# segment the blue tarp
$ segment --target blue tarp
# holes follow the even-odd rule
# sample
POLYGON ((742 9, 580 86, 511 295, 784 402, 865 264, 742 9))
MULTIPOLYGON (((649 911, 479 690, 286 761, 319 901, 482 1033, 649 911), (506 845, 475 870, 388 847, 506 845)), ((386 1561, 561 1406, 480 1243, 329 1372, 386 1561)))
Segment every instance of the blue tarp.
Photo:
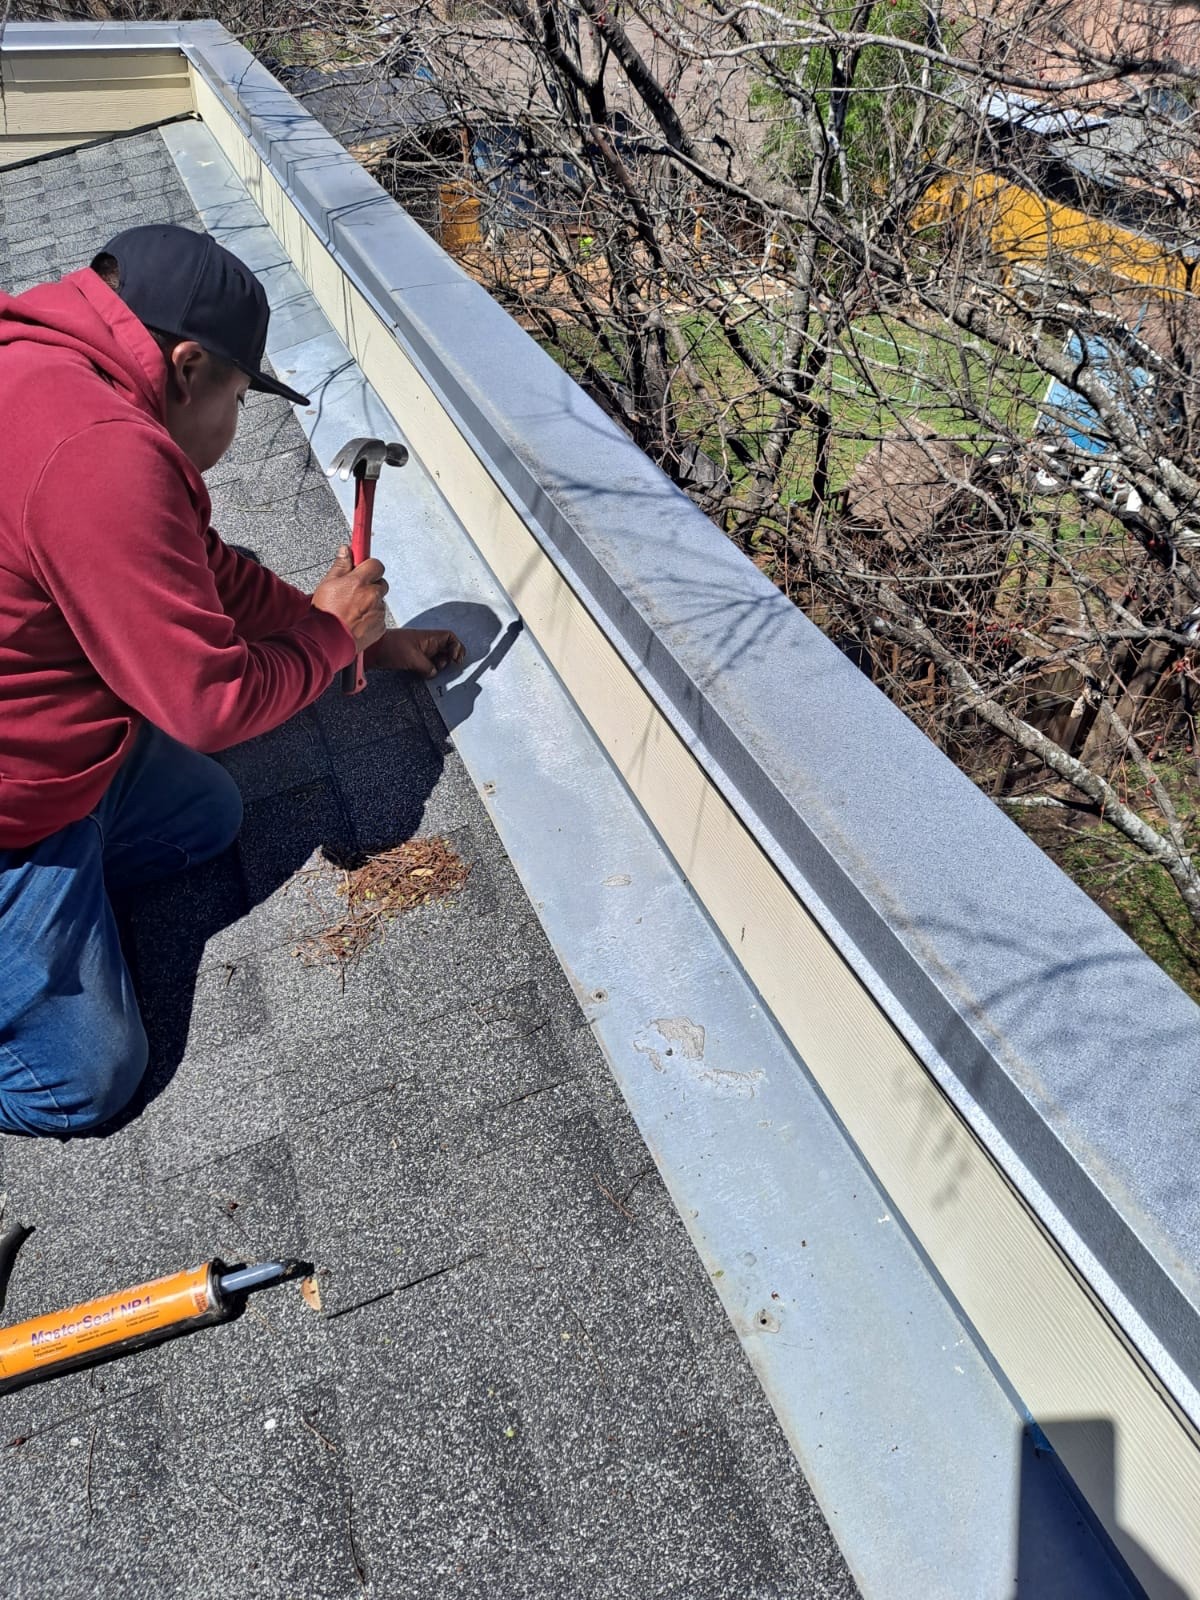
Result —
MULTIPOLYGON (((1039 416, 1038 431, 1062 431, 1073 448, 1090 455, 1101 454, 1111 446, 1107 430, 1093 407, 1088 401, 1056 379, 1051 379, 1044 401, 1046 409, 1039 416)), ((1092 335, 1083 340, 1074 332, 1067 341, 1066 354, 1075 362, 1087 361, 1119 403, 1127 404, 1130 398, 1150 383, 1151 376, 1142 366, 1130 366, 1127 357, 1118 349, 1114 349, 1102 338, 1092 335)))

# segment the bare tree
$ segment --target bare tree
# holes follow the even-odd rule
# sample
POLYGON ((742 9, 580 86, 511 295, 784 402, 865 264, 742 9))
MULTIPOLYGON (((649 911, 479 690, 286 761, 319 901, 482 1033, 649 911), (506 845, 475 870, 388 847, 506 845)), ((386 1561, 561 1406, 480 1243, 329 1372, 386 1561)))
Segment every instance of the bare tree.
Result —
MULTIPOLYGON (((1197 637, 1200 631, 1196 242, 1189 220, 1199 169, 1200 8, 1150 0, 840 0, 417 0, 393 13, 371 6, 334 18, 307 6, 291 38, 322 29, 371 81, 419 81, 437 103, 371 149, 377 170, 636 441, 970 773, 1006 805, 1106 823, 1168 876, 1200 927, 1200 872, 1192 861, 1197 637)), ((291 14, 255 20, 248 0, 230 23, 245 35, 284 37, 291 14)))
POLYGON ((1196 772, 1173 757, 1193 751, 1200 477, 1194 468, 1196 311, 1188 214, 1197 172, 1194 45, 1181 9, 1138 0, 1110 7, 890 3, 788 4, 494 0, 489 4, 409 6, 396 21, 385 68, 426 73, 463 131, 462 155, 437 177, 447 194, 472 194, 480 240, 460 250, 470 266, 652 456, 996 797, 1101 818, 1167 873, 1200 926, 1200 874, 1191 859, 1187 800, 1196 772))

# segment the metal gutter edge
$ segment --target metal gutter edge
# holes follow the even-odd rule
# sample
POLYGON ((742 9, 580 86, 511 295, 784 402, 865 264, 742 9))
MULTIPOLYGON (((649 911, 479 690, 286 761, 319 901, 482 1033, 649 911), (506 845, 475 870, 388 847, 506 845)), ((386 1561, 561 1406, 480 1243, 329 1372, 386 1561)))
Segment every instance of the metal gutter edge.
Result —
MULTIPOLYGON (((656 836, 626 785, 526 628, 487 668, 432 685, 437 706, 579 996, 590 1027, 650 1147, 696 1250, 863 1590, 887 1600, 1010 1600, 1015 1578, 1042 1600, 1066 1593, 1129 1600, 1133 1589, 1089 1515, 1082 1520, 1050 1448, 1021 1416, 847 1140, 656 836), (704 1072, 647 1055, 663 1008, 704 1028, 704 1072), (751 1064, 750 1093, 724 1091, 751 1064)), ((376 545, 407 614, 458 626, 480 660, 514 617, 511 601, 448 506, 426 464, 416 455, 402 479, 382 483, 376 505, 376 545)), ((319 461, 328 462, 347 436, 405 434, 289 270, 270 281, 274 304, 268 347, 274 366, 315 397, 312 409, 296 412, 319 461)), ((163 134, 208 229, 254 264, 277 261, 278 245, 206 126, 189 122, 163 134)), ((332 483, 349 517, 350 488, 332 483)))
POLYGON ((266 72, 232 41, 192 40, 183 29, 184 48, 315 232, 383 318, 624 659, 880 1005, 1185 1409, 1200 1418, 1200 1196, 1183 1187, 1194 1068, 1200 1057, 1200 1011, 703 518, 492 300, 455 266, 266 72), (780 680, 806 686, 788 702, 777 692, 780 680), (469 357, 462 355, 461 328, 472 325, 469 357))
POLYGON ((5 54, 66 54, 97 48, 111 54, 160 51, 174 47, 186 55, 185 44, 196 46, 207 40, 217 43, 230 37, 220 24, 213 22, 112 22, 94 23, 81 21, 43 22, 20 22, 8 21, 0 34, 0 46, 5 54))

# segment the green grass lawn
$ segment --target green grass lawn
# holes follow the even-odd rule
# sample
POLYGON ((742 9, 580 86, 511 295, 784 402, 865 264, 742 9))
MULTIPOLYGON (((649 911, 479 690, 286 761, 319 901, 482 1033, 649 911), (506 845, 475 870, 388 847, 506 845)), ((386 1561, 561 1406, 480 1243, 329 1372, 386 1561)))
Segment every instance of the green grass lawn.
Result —
MULTIPOLYGON (((1032 430, 1043 379, 1036 370, 976 341, 942 337, 882 316, 862 318, 837 338, 812 394, 815 401, 828 408, 835 421, 829 484, 834 493, 844 486, 858 463, 878 441, 912 417, 969 448, 975 439, 986 445, 1008 433, 1025 437, 1032 430)), ((741 443, 756 455, 778 414, 779 401, 759 386, 714 320, 696 313, 679 316, 678 329, 692 363, 711 392, 720 397, 741 443)), ((697 387, 681 371, 674 380, 672 397, 680 427, 701 447, 719 458, 722 435, 697 387)), ((620 382, 622 360, 603 351, 590 333, 567 324, 551 352, 572 374, 583 378, 591 367, 620 382)), ((783 477, 783 500, 804 501, 810 496, 815 463, 813 430, 801 426, 789 452, 783 477)), ((741 335, 767 365, 778 364, 783 330, 767 317, 748 316, 741 325, 741 335)), ((748 470, 732 457, 728 465, 735 488, 748 470)))

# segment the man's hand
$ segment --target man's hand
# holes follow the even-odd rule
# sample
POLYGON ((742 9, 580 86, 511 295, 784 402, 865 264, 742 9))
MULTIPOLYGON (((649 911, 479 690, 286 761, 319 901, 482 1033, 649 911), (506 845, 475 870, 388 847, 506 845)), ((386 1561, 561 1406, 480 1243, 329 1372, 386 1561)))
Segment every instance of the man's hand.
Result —
POLYGON ((455 634, 448 630, 432 630, 405 628, 392 628, 385 631, 381 639, 367 651, 363 664, 370 669, 387 669, 413 672, 428 679, 450 665, 461 663, 465 657, 465 649, 455 634))
POLYGON ((382 564, 372 557, 354 567, 350 546, 342 545, 332 565, 312 596, 312 605, 337 617, 353 638, 358 652, 363 653, 384 636, 386 626, 384 600, 388 588, 382 564))

